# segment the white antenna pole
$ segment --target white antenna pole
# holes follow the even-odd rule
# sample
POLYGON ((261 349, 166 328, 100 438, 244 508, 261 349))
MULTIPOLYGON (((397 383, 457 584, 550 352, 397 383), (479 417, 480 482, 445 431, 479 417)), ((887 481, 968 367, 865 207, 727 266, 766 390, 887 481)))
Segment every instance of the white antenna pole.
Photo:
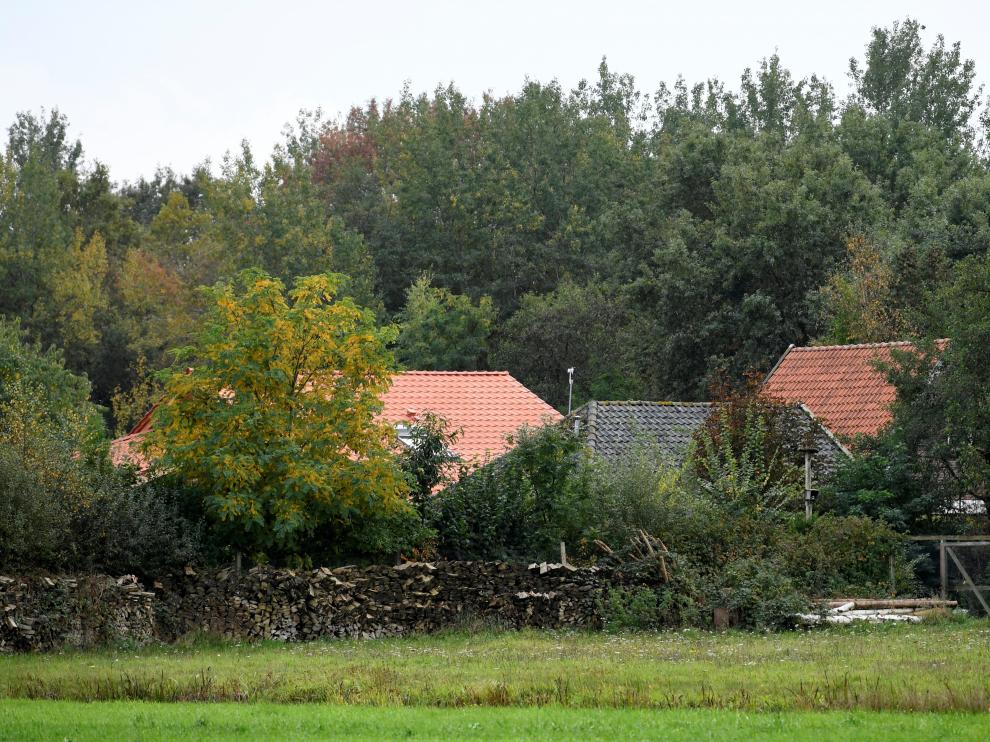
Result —
POLYGON ((575 367, 571 367, 567 369, 569 380, 568 407, 568 416, 571 412, 572 408, 572 398, 575 367))

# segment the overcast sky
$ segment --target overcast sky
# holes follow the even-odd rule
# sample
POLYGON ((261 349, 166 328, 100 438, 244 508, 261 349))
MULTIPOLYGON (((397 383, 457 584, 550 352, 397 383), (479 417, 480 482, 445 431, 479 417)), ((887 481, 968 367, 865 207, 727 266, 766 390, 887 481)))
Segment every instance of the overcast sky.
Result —
POLYGON ((87 157, 107 162, 116 181, 152 174, 158 165, 170 165, 181 173, 207 157, 215 161, 245 138, 264 156, 299 110, 320 107, 333 116, 371 98, 395 97, 408 80, 416 93, 452 80, 469 97, 517 91, 526 76, 544 81, 556 78, 567 88, 593 75, 603 54, 614 71, 633 73, 640 89, 651 91, 682 73, 691 83, 714 76, 735 83, 743 69, 776 51, 796 78, 818 73, 828 78, 842 96, 847 92, 846 67, 851 56, 861 57, 871 29, 911 15, 926 25, 928 42, 939 32, 949 41, 961 41, 964 55, 975 59, 980 80, 988 79, 990 2, 837 0, 816 3, 715 1, 635 2, 616 0, 549 2, 391 2, 229 2, 170 0, 166 2, 57 2, 0 0, 0 126, 8 127, 17 111, 57 107, 70 118, 73 134, 82 138, 87 157))

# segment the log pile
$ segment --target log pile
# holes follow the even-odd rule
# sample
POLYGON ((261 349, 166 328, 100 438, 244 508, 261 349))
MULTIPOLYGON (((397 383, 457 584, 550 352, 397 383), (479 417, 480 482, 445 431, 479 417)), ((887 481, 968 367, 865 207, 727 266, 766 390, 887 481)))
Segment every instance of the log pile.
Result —
POLYGON ((116 579, 104 576, 70 577, 15 577, 0 576, 0 651, 31 651, 55 649, 65 646, 84 648, 125 640, 145 642, 156 637, 153 605, 156 595, 145 590, 134 576, 126 576, 116 579))
POLYGON ((957 602, 930 598, 892 598, 890 599, 841 599, 827 601, 821 605, 818 613, 806 613, 798 614, 799 620, 806 625, 813 625, 821 623, 836 624, 847 624, 860 621, 875 623, 888 622, 907 622, 916 623, 935 612, 944 611, 957 606, 957 602))
POLYGON ((611 574, 595 567, 579 569, 565 563, 512 564, 500 562, 409 562, 396 566, 341 567, 301 571, 254 568, 238 575, 231 569, 198 574, 193 570, 157 581, 159 626, 165 640, 199 631, 234 639, 271 639, 291 641, 325 638, 371 638, 432 631, 474 620, 489 621, 505 627, 543 627, 594 626, 600 624, 599 597, 611 574))

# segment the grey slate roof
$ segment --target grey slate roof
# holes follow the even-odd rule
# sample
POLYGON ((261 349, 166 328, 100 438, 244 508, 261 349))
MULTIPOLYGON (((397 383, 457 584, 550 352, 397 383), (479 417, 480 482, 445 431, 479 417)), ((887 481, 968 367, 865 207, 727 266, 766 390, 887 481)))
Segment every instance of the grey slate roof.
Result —
POLYGON ((688 402, 616 401, 591 401, 572 413, 572 418, 579 420, 579 432, 583 434, 589 447, 599 455, 610 458, 624 455, 639 440, 655 441, 664 453, 670 455, 672 459, 679 460, 683 457, 695 431, 702 425, 710 413, 711 407, 710 403, 688 402))
MULTIPOLYGON (((713 404, 704 402, 605 401, 591 401, 574 411, 569 418, 570 425, 576 425, 592 451, 606 458, 616 458, 626 453, 639 441, 655 442, 675 463, 683 460, 694 433, 713 411, 713 404)), ((821 474, 831 472, 840 459, 850 454, 831 433, 802 405, 795 405, 794 412, 795 449, 805 441, 811 432, 818 453, 814 456, 814 469, 821 474)))

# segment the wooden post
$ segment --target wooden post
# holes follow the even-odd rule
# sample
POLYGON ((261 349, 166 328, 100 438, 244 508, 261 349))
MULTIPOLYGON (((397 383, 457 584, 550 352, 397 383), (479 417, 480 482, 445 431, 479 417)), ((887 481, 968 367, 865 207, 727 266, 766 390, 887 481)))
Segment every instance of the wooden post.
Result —
POLYGON ((939 564, 940 574, 941 596, 943 600, 947 599, 948 587, 948 567, 946 559, 946 544, 945 540, 940 540, 939 545, 939 564))
POLYGON ((713 611, 713 621, 716 631, 722 631, 728 629, 731 623, 729 610, 724 607, 715 607, 713 611))
POLYGON ((560 560, 562 565, 567 565, 566 549, 564 541, 560 541, 560 560))
POLYGON ((892 597, 896 596, 896 580, 895 557, 892 552, 889 557, 890 592, 892 597))

